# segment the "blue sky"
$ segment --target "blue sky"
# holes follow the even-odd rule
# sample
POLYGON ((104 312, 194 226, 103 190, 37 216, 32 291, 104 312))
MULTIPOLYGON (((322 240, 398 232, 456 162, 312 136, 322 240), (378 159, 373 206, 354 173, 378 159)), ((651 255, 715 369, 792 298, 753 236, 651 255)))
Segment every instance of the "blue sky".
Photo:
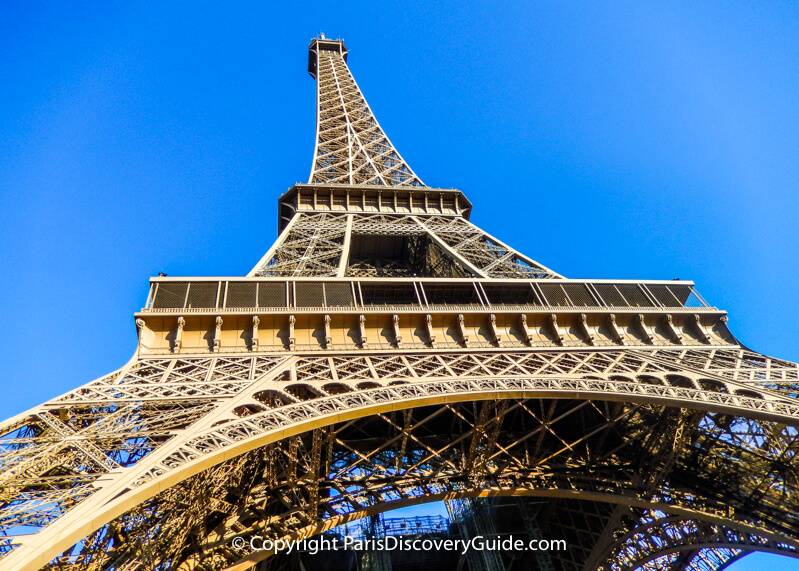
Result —
POLYGON ((307 42, 320 31, 347 40, 352 68, 385 130, 427 184, 463 188, 474 204, 474 222, 567 277, 693 279, 710 303, 731 311, 731 326, 742 341, 757 350, 796 361, 799 308, 797 259, 799 162, 799 8, 793 3, 557 3, 378 2, 334 7, 332 3, 303 2, 296 8, 258 3, 69 3, 5 2, 0 10, 0 254, 5 280, 0 331, 1 417, 7 417, 113 369, 130 358, 135 338, 132 313, 144 303, 149 275, 243 275, 275 239, 276 197, 293 183, 308 178, 314 135, 314 84, 305 71, 307 42))

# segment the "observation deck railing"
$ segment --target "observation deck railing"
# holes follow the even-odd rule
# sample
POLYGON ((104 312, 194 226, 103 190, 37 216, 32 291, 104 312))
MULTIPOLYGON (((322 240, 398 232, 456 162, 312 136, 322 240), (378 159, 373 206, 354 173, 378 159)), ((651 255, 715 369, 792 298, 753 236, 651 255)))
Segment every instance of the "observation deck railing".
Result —
POLYGON ((427 278, 177 278, 152 277, 150 292, 142 313, 200 313, 212 311, 237 312, 273 312, 313 310, 323 308, 328 312, 350 312, 360 310, 398 311, 483 311, 494 308, 505 311, 578 311, 603 309, 616 311, 659 310, 713 310, 697 292, 691 281, 559 280, 433 279, 427 278))

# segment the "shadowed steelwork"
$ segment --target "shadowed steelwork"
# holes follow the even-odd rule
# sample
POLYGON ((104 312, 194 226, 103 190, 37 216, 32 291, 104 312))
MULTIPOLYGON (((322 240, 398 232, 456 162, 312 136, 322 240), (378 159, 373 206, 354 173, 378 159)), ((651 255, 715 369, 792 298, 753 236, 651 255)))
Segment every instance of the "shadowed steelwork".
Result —
MULTIPOLYGON (((708 304, 689 281, 569 280, 470 223, 471 203, 460 190, 425 187, 383 133, 347 67, 343 41, 320 38, 310 43, 309 68, 318 85, 317 141, 310 183, 295 185, 278 199, 279 238, 246 277, 154 277, 144 307, 134 315, 139 341, 132 359, 118 370, 3 422, 0 434, 0 568, 50 567, 140 569, 297 568, 303 561, 233 548, 236 535, 303 539, 367 516, 369 533, 388 533, 379 515, 401 506, 446 500, 452 525, 429 533, 469 535, 515 531, 536 538, 544 532, 568 541, 568 550, 513 559, 497 553, 463 557, 456 565, 469 570, 537 568, 550 570, 717 569, 754 550, 796 556, 799 545, 799 365, 747 350, 729 331, 726 312, 708 304)), ((374 554, 358 560, 359 569, 410 569, 411 561, 374 554)))

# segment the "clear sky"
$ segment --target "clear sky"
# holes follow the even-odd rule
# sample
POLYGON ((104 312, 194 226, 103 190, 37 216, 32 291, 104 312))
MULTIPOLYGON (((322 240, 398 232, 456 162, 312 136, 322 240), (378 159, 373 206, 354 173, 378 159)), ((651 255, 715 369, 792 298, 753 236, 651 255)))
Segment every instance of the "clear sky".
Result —
MULTIPOLYGON (((314 81, 306 74, 307 42, 318 32, 347 40, 353 71, 384 128, 412 167, 429 185, 461 187, 474 203, 474 222, 567 277, 693 279, 706 300, 731 312, 730 324, 744 344, 775 356, 799 360, 797 224, 799 173, 799 8, 795 3, 687 2, 533 3, 377 2, 341 7, 337 3, 304 1, 289 9, 288 3, 68 3, 4 2, 0 10, 0 256, 5 280, 0 305, 1 418, 7 417, 113 369, 131 357, 135 340, 132 312, 144 305, 149 275, 244 275, 275 239, 276 197, 294 182, 307 179, 314 139, 314 81)), ((791 562, 770 562, 771 568, 798 568, 791 562)))

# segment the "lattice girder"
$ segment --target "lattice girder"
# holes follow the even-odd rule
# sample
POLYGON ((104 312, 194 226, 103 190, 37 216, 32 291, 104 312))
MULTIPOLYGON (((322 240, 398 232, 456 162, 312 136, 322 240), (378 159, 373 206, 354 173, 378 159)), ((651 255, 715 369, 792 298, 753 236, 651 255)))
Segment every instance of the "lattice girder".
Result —
MULTIPOLYGON (((758 517, 744 499, 752 492, 746 486, 722 490, 731 503, 713 498, 708 489, 670 490, 667 496, 635 483, 641 466, 656 467, 655 459, 666 450, 651 435, 652 426, 659 426, 665 434, 671 429, 672 408, 618 405, 606 402, 531 400, 489 401, 476 407, 470 402, 417 409, 410 422, 401 410, 348 420, 248 452, 246 458, 228 462, 241 466, 263 465, 267 471, 219 528, 207 536, 200 558, 225 556, 230 563, 237 558, 228 545, 233 535, 259 534, 302 537, 369 513, 431 499, 475 495, 519 495, 622 503, 639 508, 665 510, 734 529, 750 537, 772 537, 772 546, 781 535, 753 523, 758 517), (455 429, 456 438, 436 432, 435 425, 450 426, 452 421, 461 422, 455 429), (520 433, 511 428, 529 421, 534 423, 520 433), (404 449, 402 456, 392 452, 400 447, 404 449)), ((182 495, 209 482, 222 482, 214 471, 187 480, 189 488, 180 493, 181 485, 171 487, 167 497, 143 504, 159 514, 175 514, 170 502, 181 502, 182 495)), ((758 455, 739 442, 733 447, 716 443, 702 454, 758 455)), ((172 541, 167 539, 153 553, 175 553, 165 548, 172 541)), ((753 540, 747 546, 755 549, 768 543, 753 540)), ((231 471, 231 463, 212 469, 231 471)), ((787 552, 796 547, 797 542, 788 540, 787 552)), ((178 521, 157 527, 170 530, 178 521)), ((704 438, 697 426, 699 445, 704 438)), ((186 529, 187 520, 177 527, 186 529)), ((218 505, 210 511, 220 513, 218 505)))
POLYGON ((244 561, 229 541, 237 534, 305 538, 345 522, 399 507, 434 500, 499 496, 534 498, 547 508, 536 513, 552 528, 571 533, 572 549, 550 559, 562 569, 718 569, 753 549, 796 556, 799 540, 799 365, 745 350, 726 327, 726 313, 708 305, 687 281, 568 280, 470 223, 471 205, 460 190, 427 188, 384 134, 347 66, 343 41, 320 38, 311 42, 309 69, 317 80, 317 137, 309 183, 295 185, 279 199, 279 238, 245 278, 154 278, 145 308, 135 315, 140 340, 134 357, 120 369, 0 424, 0 569, 49 566, 218 568, 244 561))
POLYGON ((341 41, 314 39, 310 48, 310 70, 317 80, 317 131, 316 144, 309 183, 336 183, 390 186, 425 186, 421 180, 404 160, 383 131, 368 105, 346 63, 346 49, 341 41))
MULTIPOLYGON (((179 437, 165 440, 127 469, 107 472, 92 481, 91 502, 64 499, 69 512, 53 519, 39 534, 22 539, 19 553, 51 545, 49 536, 84 522, 89 509, 97 526, 147 500, 156 492, 198 474, 225 459, 259 449, 271 442, 348 419, 378 418, 392 410, 444 402, 477 402, 483 399, 520 398, 593 399, 607 403, 616 402, 639 407, 686 407, 716 413, 700 415, 704 422, 690 430, 712 435, 726 454, 745 454, 747 459, 742 466, 761 461, 759 455, 783 457, 793 446, 794 430, 789 428, 799 416, 799 406, 790 398, 749 383, 725 379, 726 392, 700 389, 702 378, 716 378, 712 373, 687 370, 679 364, 685 351, 573 351, 448 354, 364 355, 231 357, 222 355, 209 359, 193 361, 183 358, 145 360, 131 364, 132 370, 141 371, 130 383, 119 381, 131 376, 120 372, 89 386, 139 384, 151 386, 173 374, 205 387, 198 395, 221 383, 211 371, 222 370, 221 375, 231 381, 237 376, 241 385, 235 394, 222 392, 220 398, 189 403, 195 424, 184 424, 179 437), (736 386, 748 387, 751 396, 735 395, 736 386), (751 452, 747 437, 759 444, 758 453, 751 452), (742 419, 725 425, 725 417, 742 419), (718 435, 733 430, 727 438, 718 435)), ((87 387, 54 400, 53 406, 72 407, 76 394, 97 400, 98 390, 87 387)), ((724 470, 712 454, 699 456, 696 465, 717 473, 724 470)), ((17 510, 9 515, 9 530, 37 514, 32 502, 30 516, 17 510)), ((784 490, 792 489, 796 479, 793 467, 786 466, 780 486, 784 490)), ((587 489, 579 493, 600 494, 604 501, 616 501, 619 490, 587 489)), ((685 499, 676 495, 658 499, 661 509, 672 509, 685 499)), ((705 516, 725 519, 721 505, 711 499, 705 516)), ((762 502, 764 509, 793 495, 765 502, 775 491, 766 488, 762 502)), ((766 530, 746 528, 752 533, 787 535, 786 529, 766 530)), ((169 403, 173 397, 174 383, 162 383, 169 403)), ((530 477, 516 465, 507 478, 530 477)), ((26 440, 28 449, 50 450, 35 440, 26 440)), ((574 487, 573 479, 555 481, 555 487, 574 487)), ((621 485, 624 470, 617 465, 614 477, 621 485)), ((553 480, 537 476, 535 481, 552 486, 553 480)), ((456 483, 460 478, 450 470, 445 477, 456 483)), ((740 377, 747 378, 746 369, 738 367, 740 377)), ((347 487, 336 479, 331 485, 347 487)), ((140 404, 136 394, 129 401, 140 404)), ((84 535, 92 530, 83 524, 84 535)))
POLYGON ((734 553, 745 551, 760 551, 795 557, 799 557, 795 547, 776 541, 721 526, 717 524, 677 517, 655 512, 645 512, 634 527, 616 540, 616 546, 609 546, 610 555, 606 563, 598 571, 630 571, 641 568, 658 568, 652 565, 661 564, 665 558, 677 555, 683 557, 708 549, 725 550, 734 553))
POLYGON ((536 279, 561 277, 556 273, 494 238, 461 216, 369 214, 349 214, 324 211, 299 212, 293 215, 274 245, 252 270, 249 276, 340 276, 349 275, 346 270, 350 253, 348 249, 353 236, 395 236, 399 239, 422 235, 439 247, 450 260, 461 267, 460 274, 441 276, 446 277, 474 276, 488 278, 536 279))

